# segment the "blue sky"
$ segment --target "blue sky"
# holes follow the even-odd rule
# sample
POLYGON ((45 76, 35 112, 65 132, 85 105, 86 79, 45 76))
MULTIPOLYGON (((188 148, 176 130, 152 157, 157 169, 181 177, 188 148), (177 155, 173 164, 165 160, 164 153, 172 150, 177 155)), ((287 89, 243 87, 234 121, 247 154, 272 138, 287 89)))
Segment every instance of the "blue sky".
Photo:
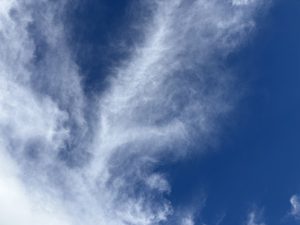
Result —
POLYGON ((140 1, 130 0, 40 1, 4 0, 0 5, 0 97, 0 225, 230 225, 296 225, 300 223, 300 182, 299 178, 300 102, 300 51, 299 0, 150 0, 140 1))

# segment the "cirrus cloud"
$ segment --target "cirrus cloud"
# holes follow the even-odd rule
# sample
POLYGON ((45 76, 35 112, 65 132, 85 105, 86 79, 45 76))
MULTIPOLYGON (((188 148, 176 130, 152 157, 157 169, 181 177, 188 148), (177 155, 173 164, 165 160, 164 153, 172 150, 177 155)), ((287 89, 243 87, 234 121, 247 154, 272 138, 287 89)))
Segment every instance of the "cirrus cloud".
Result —
MULTIPOLYGON (((142 5, 152 12, 146 23, 138 24, 144 40, 130 49, 130 54, 121 65, 111 70, 109 85, 104 93, 97 97, 96 103, 87 98, 83 90, 82 77, 72 55, 70 43, 67 43, 63 17, 67 1, 4 0, 0 8, 0 137, 1 163, 4 168, 1 172, 0 195, 5 197, 5 202, 0 205, 0 222, 12 224, 50 224, 123 225, 127 224, 140 225, 153 225, 168 221, 174 212, 172 204, 166 196, 172 190, 165 175, 153 170, 160 162, 162 156, 183 157, 196 138, 203 146, 213 139, 218 130, 218 121, 231 110, 234 103, 231 89, 232 75, 222 66, 222 60, 239 46, 255 26, 254 16, 258 6, 263 5, 257 1, 221 1, 217 0, 165 1, 147 1, 142 5), (14 208, 9 202, 18 202, 19 208, 14 208)), ((192 218, 187 218, 183 224, 193 224, 192 218)))

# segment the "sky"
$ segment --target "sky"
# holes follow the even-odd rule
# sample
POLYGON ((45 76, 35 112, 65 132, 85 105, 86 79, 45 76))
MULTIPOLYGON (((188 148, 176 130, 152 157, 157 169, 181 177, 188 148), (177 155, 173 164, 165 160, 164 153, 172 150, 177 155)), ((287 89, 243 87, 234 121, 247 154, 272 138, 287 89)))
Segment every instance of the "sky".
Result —
POLYGON ((0 225, 264 225, 300 225, 300 182, 299 178, 300 138, 300 44, 300 0, 295 0, 64 0, 0 0, 0 225))

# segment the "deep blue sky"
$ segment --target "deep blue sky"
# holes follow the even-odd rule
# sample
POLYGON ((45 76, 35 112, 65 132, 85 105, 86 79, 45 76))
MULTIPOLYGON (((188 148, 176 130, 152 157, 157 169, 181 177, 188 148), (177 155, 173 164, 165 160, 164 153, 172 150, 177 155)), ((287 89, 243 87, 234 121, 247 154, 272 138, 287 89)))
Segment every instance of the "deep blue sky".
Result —
MULTIPOLYGON (((254 207, 263 210, 266 223, 274 225, 281 224, 297 225, 297 222, 287 216, 290 209, 289 199, 294 194, 300 192, 299 165, 300 151, 300 46, 300 0, 282 0, 273 3, 268 13, 259 16, 255 35, 248 40, 241 49, 228 57, 228 66, 237 71, 241 85, 247 90, 229 119, 230 125, 226 125, 220 135, 221 142, 213 152, 203 155, 194 155, 187 160, 171 165, 163 165, 164 170, 170 173, 170 177, 173 190, 169 200, 180 206, 183 202, 199 198, 203 193, 207 196, 206 205, 202 212, 198 223, 214 224, 220 216, 225 215, 224 219, 222 224, 229 225, 238 224, 245 219, 246 213, 254 207)), ((99 1, 87 0, 72 11, 71 19, 73 26, 72 34, 73 42, 77 44, 77 60, 85 76, 87 92, 93 92, 95 88, 103 84, 111 66, 117 63, 127 54, 120 41, 125 41, 127 46, 131 44, 135 33, 134 29, 130 30, 125 26, 138 17, 137 12, 132 12, 130 1, 119 0, 111 1, 99 1), (120 46, 115 48, 117 42, 120 46)))

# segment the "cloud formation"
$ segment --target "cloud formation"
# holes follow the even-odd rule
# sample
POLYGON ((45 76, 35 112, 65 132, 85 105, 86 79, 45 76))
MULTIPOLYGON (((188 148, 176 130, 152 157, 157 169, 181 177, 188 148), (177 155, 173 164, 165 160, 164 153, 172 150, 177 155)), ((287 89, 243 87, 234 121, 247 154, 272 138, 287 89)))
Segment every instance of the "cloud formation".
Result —
POLYGON ((249 213, 248 216, 247 222, 244 224, 249 225, 267 225, 263 222, 261 216, 262 218, 261 212, 258 213, 257 211, 253 211, 249 213))
MULTIPOLYGON (((0 223, 31 225, 37 224, 88 225, 153 225, 168 221, 174 210, 171 203, 166 196, 172 190, 164 174, 154 171, 155 166, 159 164, 162 157, 183 157, 196 138, 203 145, 211 141, 218 130, 218 120, 230 111, 234 102, 230 87, 233 77, 222 65, 222 59, 237 48, 255 26, 253 19, 257 8, 263 3, 256 1, 221 1, 217 0, 163 1, 146 1, 143 6, 151 12, 146 24, 139 24, 144 39, 130 50, 131 54, 119 67, 113 68, 109 86, 96 102, 87 99, 83 90, 79 69, 73 59, 64 26, 64 11, 67 1, 3 0, 0 9, 0 154, 1 173, 0 194, 5 200, 0 205, 0 223), (11 202, 17 202, 19 209, 14 206, 11 202)), ((182 224, 194 224, 192 218, 187 218, 182 224)))
POLYGON ((297 219, 300 219, 300 200, 298 195, 293 195, 290 199, 291 208, 291 212, 290 212, 293 217, 297 219))

